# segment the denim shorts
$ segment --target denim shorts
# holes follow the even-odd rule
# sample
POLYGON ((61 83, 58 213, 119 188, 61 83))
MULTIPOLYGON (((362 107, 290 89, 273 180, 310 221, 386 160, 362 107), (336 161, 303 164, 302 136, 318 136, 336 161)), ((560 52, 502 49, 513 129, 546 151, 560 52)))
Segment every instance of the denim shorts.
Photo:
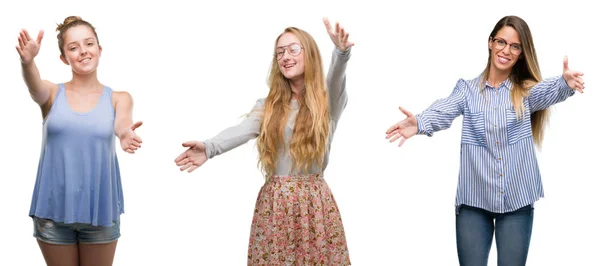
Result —
POLYGON ((102 244, 116 241, 120 236, 120 221, 118 220, 113 222, 112 226, 93 226, 90 224, 77 223, 67 224, 59 222, 55 222, 51 220, 37 217, 33 217, 34 228, 34 232, 33 236, 39 240, 51 244, 64 244, 62 245, 79 243, 90 244, 102 244))

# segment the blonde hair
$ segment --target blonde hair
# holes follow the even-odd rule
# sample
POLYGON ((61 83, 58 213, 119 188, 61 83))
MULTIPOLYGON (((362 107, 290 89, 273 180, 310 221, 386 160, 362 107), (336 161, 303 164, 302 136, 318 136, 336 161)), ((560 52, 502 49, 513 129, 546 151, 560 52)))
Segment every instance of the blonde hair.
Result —
MULTIPOLYGON (((294 27, 285 28, 283 33, 278 36, 275 42, 275 49, 280 38, 285 33, 295 34, 303 48, 302 54, 305 64, 304 74, 305 82, 305 89, 302 95, 298 100, 298 112, 289 148, 289 152, 293 162, 292 167, 300 173, 308 173, 309 169, 315 162, 322 167, 330 129, 330 116, 321 56, 316 43, 309 33, 294 27)), ((279 148, 285 147, 285 129, 291 110, 291 104, 292 94, 290 81, 284 77, 279 68, 278 58, 273 56, 268 83, 270 90, 264 105, 264 114, 257 142, 257 146, 259 154, 259 163, 264 173, 268 176, 272 175, 278 162, 279 148)))
MULTIPOLYGON (((509 78, 513 84, 511 95, 511 99, 518 119, 522 119, 525 111, 523 99, 529 95, 529 90, 535 85, 542 80, 542 77, 538 62, 531 32, 526 22, 522 19, 516 16, 507 16, 499 20, 490 34, 489 38, 493 39, 498 32, 505 26, 511 27, 518 33, 521 43, 522 51, 516 63, 512 68, 509 78)), ((534 142, 540 149, 543 140, 544 130, 550 114, 548 109, 543 109, 535 112, 531 114, 532 133, 534 142)), ((488 49, 488 60, 487 65, 483 73, 482 84, 482 89, 485 85, 485 81, 488 79, 491 65, 491 50, 488 49)))

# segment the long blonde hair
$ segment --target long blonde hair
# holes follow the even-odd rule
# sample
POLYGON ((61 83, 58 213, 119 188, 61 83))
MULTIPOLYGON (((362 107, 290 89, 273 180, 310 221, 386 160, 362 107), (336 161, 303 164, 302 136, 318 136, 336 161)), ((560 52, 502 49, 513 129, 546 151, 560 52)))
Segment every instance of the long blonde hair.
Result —
MULTIPOLYGON (((304 74, 305 82, 305 89, 298 101, 299 110, 296 119, 291 141, 289 147, 289 152, 293 162, 292 167, 300 173, 306 173, 315 161, 320 168, 323 164, 330 128, 330 117, 321 56, 316 43, 310 34, 293 26, 285 29, 283 33, 278 36, 275 42, 275 50, 279 39, 283 34, 288 33, 295 34, 303 48, 301 56, 303 56, 305 64, 304 74)), ((264 114, 257 142, 259 157, 259 163, 264 173, 268 176, 273 175, 276 166, 280 149, 285 147, 285 129, 291 110, 292 91, 290 81, 284 77, 279 68, 278 58, 273 56, 268 83, 270 90, 264 105, 264 114)))
MULTIPOLYGON (((522 51, 516 63, 512 68, 509 78, 513 84, 511 95, 513 105, 518 118, 521 119, 525 113, 523 99, 529 95, 529 90, 535 85, 542 80, 542 77, 538 62, 531 32, 526 22, 522 19, 516 16, 504 16, 496 25, 490 34, 489 38, 493 39, 500 29, 506 26, 512 27, 518 33, 521 43, 522 51)), ((550 114, 548 109, 544 109, 531 113, 532 132, 534 143, 540 148, 543 140, 545 124, 546 125, 550 114)), ((485 81, 488 79, 491 65, 491 50, 488 49, 488 60, 487 65, 483 73, 482 86, 485 86, 485 81)))

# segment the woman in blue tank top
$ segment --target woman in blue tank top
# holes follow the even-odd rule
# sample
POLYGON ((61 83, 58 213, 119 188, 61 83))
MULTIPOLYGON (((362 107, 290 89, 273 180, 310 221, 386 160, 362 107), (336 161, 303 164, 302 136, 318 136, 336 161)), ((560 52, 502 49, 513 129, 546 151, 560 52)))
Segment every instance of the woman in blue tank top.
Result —
POLYGON ((39 51, 43 34, 42 30, 34 40, 25 29, 20 32, 16 49, 20 56, 24 81, 32 98, 41 108, 43 119, 43 139, 36 181, 32 197, 30 214, 34 222, 34 233, 47 265, 89 265, 93 261, 95 265, 112 265, 117 242, 120 235, 119 215, 124 212, 124 205, 119 166, 115 146, 115 136, 119 138, 121 149, 132 154, 141 147, 141 140, 133 131, 143 123, 132 121, 133 102, 129 93, 114 91, 97 80, 97 68, 102 50, 94 26, 78 17, 70 15, 56 29, 61 61, 72 68, 72 79, 65 83, 56 84, 41 79, 34 60, 39 51))

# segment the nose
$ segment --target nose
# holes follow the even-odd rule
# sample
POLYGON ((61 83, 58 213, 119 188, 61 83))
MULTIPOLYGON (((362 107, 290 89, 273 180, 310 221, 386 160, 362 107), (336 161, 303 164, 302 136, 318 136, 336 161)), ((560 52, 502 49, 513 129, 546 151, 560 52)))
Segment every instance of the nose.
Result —
POLYGON ((289 49, 285 49, 283 55, 281 59, 284 61, 290 60, 288 59, 292 56, 291 55, 288 50, 289 49))
POLYGON ((507 55, 511 53, 510 49, 510 45, 507 44, 506 46, 501 49, 502 52, 507 55))
POLYGON ((84 44, 84 46, 82 46, 80 50, 80 54, 83 55, 87 54, 87 48, 84 44))

